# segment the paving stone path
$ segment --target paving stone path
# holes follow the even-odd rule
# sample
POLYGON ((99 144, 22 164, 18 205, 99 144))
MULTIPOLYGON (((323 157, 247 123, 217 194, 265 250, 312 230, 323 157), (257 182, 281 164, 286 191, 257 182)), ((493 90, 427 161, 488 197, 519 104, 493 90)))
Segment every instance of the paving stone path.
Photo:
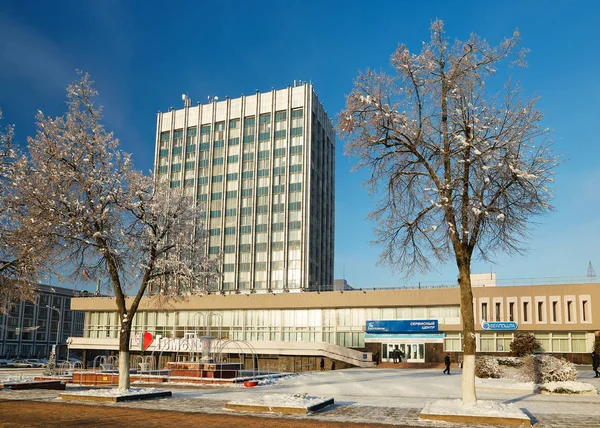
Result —
MULTIPOLYGON (((416 408, 367 406, 350 403, 338 403, 334 406, 310 415, 288 415, 284 416, 268 414, 261 415, 260 424, 254 415, 235 412, 224 409, 226 400, 183 397, 176 394, 173 398, 121 403, 85 404, 87 406, 106 406, 125 409, 147 409, 155 411, 164 411, 225 416, 242 415, 252 422, 247 426, 282 426, 282 421, 289 421, 293 427, 293 420, 311 422, 306 425, 321 426, 317 422, 321 422, 326 426, 337 426, 351 421, 359 426, 380 426, 387 425, 409 427, 445 427, 452 428, 462 426, 461 424, 419 420, 418 415, 420 410, 416 408)), ((583 399, 578 401, 572 397, 567 397, 573 402, 569 406, 573 413, 557 413, 552 411, 552 402, 549 397, 539 396, 527 404, 527 408, 539 409, 529 414, 536 428, 554 428, 575 427, 600 428, 600 406, 596 403, 590 402, 583 399)), ((59 391, 35 390, 25 391, 0 391, 0 426, 6 427, 19 426, 10 423, 10 414, 19 411, 19 405, 14 401, 43 402, 56 403, 63 400, 56 399, 59 391)), ((490 425, 469 425, 474 428, 485 427, 490 428, 490 425)), ((92 424, 88 426, 103 426, 92 424)))

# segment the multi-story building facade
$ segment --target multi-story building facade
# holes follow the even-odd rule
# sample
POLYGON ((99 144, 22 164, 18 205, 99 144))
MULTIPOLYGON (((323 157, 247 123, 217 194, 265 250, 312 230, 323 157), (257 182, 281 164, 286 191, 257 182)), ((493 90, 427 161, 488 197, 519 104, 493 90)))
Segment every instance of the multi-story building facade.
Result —
POLYGON ((183 187, 185 193, 206 207, 207 252, 211 255, 223 255, 222 275, 218 283, 209 284, 209 291, 236 292, 246 291, 265 292, 316 290, 333 284, 334 254, 334 181, 335 135, 332 124, 310 83, 295 84, 287 88, 233 99, 213 100, 207 104, 192 106, 191 100, 184 96, 184 108, 158 114, 155 161, 156 179, 169 183, 171 188, 183 187))
POLYGON ((79 294, 75 290, 45 285, 38 285, 37 294, 34 302, 24 301, 9 306, 5 315, 0 314, 0 355, 11 357, 35 358, 48 357, 52 346, 58 344, 57 353, 61 356, 66 355, 67 339, 71 337, 79 337, 83 335, 84 317, 84 312, 71 310, 71 299, 79 294))

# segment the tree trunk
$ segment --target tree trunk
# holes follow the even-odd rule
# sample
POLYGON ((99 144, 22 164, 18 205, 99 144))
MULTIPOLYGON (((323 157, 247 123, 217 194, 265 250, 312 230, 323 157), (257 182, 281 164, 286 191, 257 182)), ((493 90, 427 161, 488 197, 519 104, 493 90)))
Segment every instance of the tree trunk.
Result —
POLYGON ((130 354, 129 350, 130 336, 131 332, 129 328, 130 324, 129 323, 122 325, 122 329, 120 334, 119 347, 119 380, 118 389, 122 391, 130 389, 130 376, 129 371, 130 365, 129 358, 130 354))
POLYGON ((475 403, 477 400, 475 388, 475 356, 476 346, 474 322, 473 299, 470 276, 470 262, 459 262, 459 281, 461 297, 461 313, 463 328, 463 359, 462 382, 462 396, 463 404, 475 403))

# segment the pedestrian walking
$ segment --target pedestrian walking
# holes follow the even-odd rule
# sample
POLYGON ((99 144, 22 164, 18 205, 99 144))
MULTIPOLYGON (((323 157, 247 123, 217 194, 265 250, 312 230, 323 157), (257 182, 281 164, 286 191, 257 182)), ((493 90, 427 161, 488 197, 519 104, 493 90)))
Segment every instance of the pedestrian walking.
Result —
POLYGON ((442 373, 450 375, 450 363, 451 365, 450 355, 451 354, 447 353, 444 359, 445 366, 445 370, 442 373))
POLYGON ((331 368, 331 370, 335 370, 336 368, 336 366, 335 361, 332 361, 331 368))
POLYGON ((598 370, 598 369, 600 366, 600 355, 594 351, 593 353, 592 351, 592 367, 595 373, 595 377, 600 377, 600 373, 598 370))
POLYGON ((323 371, 325 366, 325 363, 324 358, 321 358, 320 363, 320 370, 323 371))

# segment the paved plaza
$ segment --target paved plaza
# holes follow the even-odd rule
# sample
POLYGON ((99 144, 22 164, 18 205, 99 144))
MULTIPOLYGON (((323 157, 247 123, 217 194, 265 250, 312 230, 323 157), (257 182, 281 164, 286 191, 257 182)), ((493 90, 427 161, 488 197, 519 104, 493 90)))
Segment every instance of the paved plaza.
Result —
MULTIPOLYGON (((334 406, 307 416, 283 416, 266 414, 264 421, 273 421, 273 426, 279 425, 278 420, 304 420, 308 422, 356 423, 372 426, 378 424, 398 426, 451 427, 460 425, 443 422, 423 421, 418 418, 419 413, 427 401, 448 398, 459 398, 461 379, 459 370, 450 376, 442 375, 441 370, 427 369, 351 369, 346 370, 306 373, 278 380, 271 384, 253 388, 233 387, 207 387, 199 388, 190 386, 168 387, 173 393, 173 398, 124 403, 95 405, 133 409, 146 409, 218 415, 240 414, 223 408, 228 401, 255 397, 259 395, 283 393, 307 393, 312 396, 329 396, 335 399, 334 406)), ((600 395, 550 395, 486 390, 477 392, 479 399, 515 404, 530 417, 535 427, 600 427, 600 395)), ((32 390, 28 391, 0 391, 0 411, 3 420, 8 421, 7 415, 12 411, 18 411, 19 401, 58 403, 57 391, 32 390)), ((594 379, 591 370, 581 366, 578 381, 590 383, 600 390, 600 379, 594 379)), ((82 390, 77 386, 70 386, 69 390, 82 390)))

